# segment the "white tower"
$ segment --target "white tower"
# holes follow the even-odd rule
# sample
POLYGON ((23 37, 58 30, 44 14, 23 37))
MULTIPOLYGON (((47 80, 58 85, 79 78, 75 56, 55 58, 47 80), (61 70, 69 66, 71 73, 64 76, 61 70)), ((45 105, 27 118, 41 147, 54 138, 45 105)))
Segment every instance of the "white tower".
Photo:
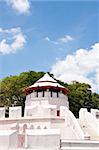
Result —
POLYGON ((26 97, 26 101, 25 106, 31 106, 39 103, 40 104, 45 104, 43 105, 47 104, 56 105, 59 107, 60 106, 67 106, 69 108, 68 98, 67 95, 69 91, 69 90, 61 85, 55 80, 46 73, 43 77, 38 80, 37 82, 25 89, 26 97))
MULTIPOLYGON (((63 106, 69 108, 69 104, 67 95, 69 91, 69 90, 61 85, 55 80, 46 73, 43 77, 38 80, 37 82, 30 86, 25 89, 26 97, 25 108, 27 107, 29 108, 30 106, 33 110, 33 106, 35 111, 35 107, 39 106, 39 110, 41 106, 48 108, 56 107, 57 111, 57 116, 61 115, 60 114, 60 107, 63 106)), ((35 113, 37 112, 36 110, 35 113)))

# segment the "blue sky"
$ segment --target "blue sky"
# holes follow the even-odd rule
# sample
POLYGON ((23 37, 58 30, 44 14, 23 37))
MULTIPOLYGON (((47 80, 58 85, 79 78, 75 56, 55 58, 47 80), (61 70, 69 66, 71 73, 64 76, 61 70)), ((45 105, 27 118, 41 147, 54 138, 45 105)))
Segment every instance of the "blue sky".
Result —
MULTIPOLYGON (((1 44, 0 51, 0 78, 11 75, 15 75, 20 73, 24 71, 34 70, 35 71, 52 71, 57 78, 67 81, 60 76, 67 73, 62 71, 55 73, 59 71, 55 68, 57 68, 56 64, 60 62, 66 61, 65 63, 67 66, 67 58, 69 55, 74 56, 80 48, 86 51, 90 51, 92 50, 92 46, 99 42, 99 2, 97 1, 57 1, 51 2, 53 1, 39 1, 25 0, 25 4, 22 4, 22 1, 16 4, 15 0, 0 0, 0 46, 1 44), (53 68, 57 70, 53 72, 53 68)), ((97 69, 92 71, 90 68, 90 73, 85 76, 87 78, 91 77, 90 82, 96 75, 97 69)), ((94 49, 95 50, 96 46, 94 49)))

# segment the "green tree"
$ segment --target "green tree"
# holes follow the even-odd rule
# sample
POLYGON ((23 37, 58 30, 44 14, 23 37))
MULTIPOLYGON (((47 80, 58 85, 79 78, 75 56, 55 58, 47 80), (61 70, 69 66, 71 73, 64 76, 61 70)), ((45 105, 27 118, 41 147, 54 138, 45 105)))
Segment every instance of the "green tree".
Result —
POLYGON ((38 72, 31 71, 27 72, 24 72, 22 73, 18 76, 13 76, 7 77, 1 80, 0 83, 0 106, 3 106, 8 107, 13 106, 11 105, 17 106, 21 105, 24 109, 25 101, 25 95, 23 91, 25 88, 31 85, 35 82, 41 77, 44 75, 44 72, 38 72))
MULTIPOLYGON (((25 100, 25 96, 24 89, 29 86, 31 85, 44 75, 44 72, 40 72, 30 71, 28 72, 23 72, 17 76, 13 76, 7 77, 1 80, 0 83, 0 107, 3 106, 1 107, 5 106, 8 107, 13 106, 11 105, 17 106, 21 105, 24 112, 25 100)), ((78 117, 78 113, 80 109, 80 108, 84 107, 88 108, 89 111, 90 109, 91 108, 99 108, 99 94, 95 93, 92 93, 91 88, 91 87, 89 84, 81 83, 75 81, 71 84, 69 84, 62 82, 58 80, 57 80, 59 83, 67 88, 69 88, 70 92, 68 96, 70 109, 74 114, 77 118, 78 117)), ((51 74, 48 72, 52 77, 54 77, 53 74, 51 74)))
POLYGON ((98 101, 96 97, 94 98, 92 98, 92 94, 91 87, 89 84, 81 83, 74 81, 73 83, 68 85, 69 86, 65 86, 68 87, 70 90, 70 92, 68 96, 69 100, 69 103, 70 109, 76 117, 78 117, 80 108, 84 108, 85 106, 89 111, 90 109, 91 108, 96 108, 97 104, 96 106, 97 101, 95 104, 95 100, 98 101))
POLYGON ((96 109, 97 107, 99 110, 99 94, 95 93, 92 93, 92 101, 94 104, 96 109))

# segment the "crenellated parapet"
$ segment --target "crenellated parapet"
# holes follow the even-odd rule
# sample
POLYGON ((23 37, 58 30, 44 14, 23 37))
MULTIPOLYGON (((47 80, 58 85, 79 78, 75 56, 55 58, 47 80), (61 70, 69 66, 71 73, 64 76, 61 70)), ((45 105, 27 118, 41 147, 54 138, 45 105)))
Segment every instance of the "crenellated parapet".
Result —
MULTIPOLYGON (((17 106, 15 107, 9 107, 9 119, 17 118, 15 119, 20 118, 22 117, 22 107, 21 106, 17 106)), ((5 107, 1 107, 0 110, 0 119, 4 119, 5 118, 6 108, 5 107)))

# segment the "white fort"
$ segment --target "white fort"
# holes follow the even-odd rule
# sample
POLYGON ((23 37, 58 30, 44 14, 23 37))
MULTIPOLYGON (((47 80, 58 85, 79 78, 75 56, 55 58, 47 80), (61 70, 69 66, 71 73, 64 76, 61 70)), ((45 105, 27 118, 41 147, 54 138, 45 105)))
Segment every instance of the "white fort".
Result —
POLYGON ((61 85, 55 80, 46 73, 46 74, 35 83, 24 90, 26 94, 25 108, 24 113, 24 117, 21 116, 21 106, 15 107, 10 107, 9 110, 9 118, 5 118, 5 108, 0 108, 0 149, 4 150, 5 149, 12 149, 14 150, 19 149, 42 150, 99 150, 99 110, 92 109, 90 114, 86 108, 81 108, 80 112, 79 113, 79 119, 77 119, 69 109, 68 93, 70 92, 68 89, 61 85))

